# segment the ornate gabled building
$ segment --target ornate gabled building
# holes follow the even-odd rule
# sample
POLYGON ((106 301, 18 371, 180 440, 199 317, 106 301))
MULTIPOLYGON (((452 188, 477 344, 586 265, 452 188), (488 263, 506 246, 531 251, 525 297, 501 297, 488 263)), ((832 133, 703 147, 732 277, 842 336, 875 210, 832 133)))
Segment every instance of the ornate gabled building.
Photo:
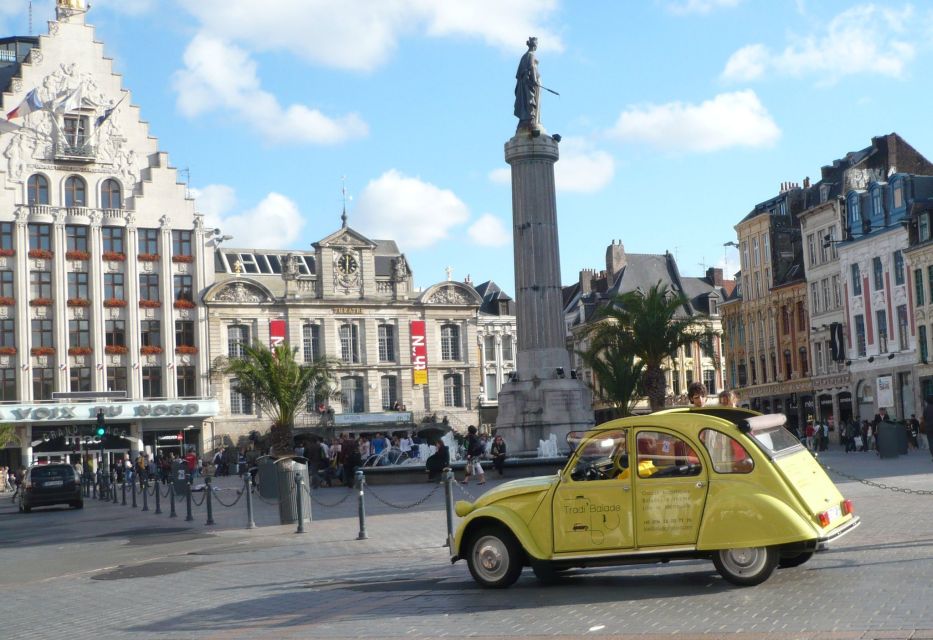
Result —
POLYGON ((198 293, 213 284, 213 269, 205 268, 205 228, 175 171, 148 128, 89 24, 84 3, 62 0, 45 36, 0 39, 0 84, 4 117, 0 142, 0 421, 15 425, 17 439, 0 452, 0 464, 29 464, 37 460, 74 459, 92 437, 98 412, 105 416, 106 436, 93 441, 93 451, 106 453, 182 451, 183 444, 202 449, 209 441, 217 403, 207 395, 206 322, 198 293), (53 398, 53 394, 80 393, 86 398, 53 398))
MULTIPOLYGON (((337 363, 336 399, 312 409, 298 429, 349 431, 397 431, 437 420, 460 430, 477 423, 487 371, 478 321, 485 299, 471 284, 447 280, 417 291, 408 262, 393 240, 371 240, 346 225, 345 215, 343 227, 313 245, 313 251, 281 251, 220 248, 215 255, 215 284, 204 293, 204 305, 208 308, 213 390, 219 402, 225 434, 232 439, 270 425, 251 400, 238 392, 235 381, 222 373, 227 359, 239 357, 243 344, 258 341, 270 345, 285 341, 298 349, 305 362, 326 357, 337 363)), ((486 324, 481 335, 498 335, 486 324)), ((513 334, 503 329, 497 331, 500 337, 513 334)))
MULTIPOLYGON (((734 282, 723 280, 722 269, 708 268, 705 277, 682 277, 673 254, 627 254, 621 241, 613 241, 606 251, 606 269, 600 272, 590 269, 581 270, 578 282, 563 289, 564 313, 568 344, 574 369, 573 375, 579 375, 586 385, 597 392, 593 397, 597 424, 613 417, 613 410, 598 399, 598 382, 579 354, 588 348, 587 332, 600 319, 599 312, 617 296, 634 291, 644 291, 659 283, 668 286, 673 293, 683 293, 687 300, 677 317, 695 319, 698 332, 709 331, 715 334, 712 353, 707 353, 699 341, 679 350, 666 366, 668 404, 686 404, 686 387, 694 381, 704 382, 712 396, 724 387, 725 361, 722 355, 720 305, 732 291, 734 282)), ((649 411, 647 399, 641 399, 634 410, 641 412, 649 411)))
POLYGON ((488 281, 475 286, 477 293, 484 299, 477 318, 477 337, 480 350, 481 369, 483 377, 483 384, 479 399, 480 409, 480 426, 484 432, 489 432, 494 428, 498 414, 498 391, 516 369, 517 339, 517 330, 514 300, 493 281, 488 281))

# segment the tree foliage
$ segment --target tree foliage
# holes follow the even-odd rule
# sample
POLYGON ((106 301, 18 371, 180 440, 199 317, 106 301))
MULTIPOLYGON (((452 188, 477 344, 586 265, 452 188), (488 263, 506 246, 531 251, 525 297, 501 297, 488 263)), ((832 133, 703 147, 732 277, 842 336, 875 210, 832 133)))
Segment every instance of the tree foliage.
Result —
POLYGON ((296 419, 320 401, 331 397, 334 384, 332 363, 325 358, 308 364, 299 362, 296 357, 297 350, 285 343, 272 349, 259 342, 252 345, 243 345, 242 357, 229 359, 223 372, 235 376, 237 392, 250 396, 262 411, 271 418, 270 438, 273 449, 278 455, 290 452, 293 446, 293 430, 296 419))
POLYGON ((15 426, 11 424, 0 424, 0 449, 4 448, 7 444, 16 439, 15 430, 15 426))
POLYGON ((660 282, 643 292, 635 291, 615 296, 600 313, 600 320, 589 329, 590 348, 586 351, 589 359, 601 358, 604 363, 616 360, 621 364, 601 376, 597 367, 592 368, 601 386, 613 387, 625 361, 637 361, 641 366, 641 387, 632 388, 632 393, 639 391, 647 395, 652 411, 663 409, 666 394, 665 361, 681 347, 694 342, 700 342, 708 352, 712 354, 711 343, 712 333, 699 328, 695 319, 686 314, 678 315, 679 310, 687 308, 688 302, 683 293, 676 293, 660 282))

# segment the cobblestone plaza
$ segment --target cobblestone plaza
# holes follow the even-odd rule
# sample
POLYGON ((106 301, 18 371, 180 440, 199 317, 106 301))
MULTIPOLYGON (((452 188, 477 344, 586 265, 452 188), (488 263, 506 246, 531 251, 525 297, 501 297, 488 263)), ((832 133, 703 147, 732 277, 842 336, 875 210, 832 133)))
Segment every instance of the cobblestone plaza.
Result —
MULTIPOLYGON (((887 461, 867 453, 845 455, 834 450, 823 456, 824 463, 848 475, 869 480, 874 486, 833 474, 844 495, 853 499, 864 525, 801 568, 781 570, 757 588, 737 589, 722 582, 710 562, 698 561, 604 569, 576 570, 556 586, 541 586, 528 569, 514 587, 503 592, 478 589, 463 563, 450 566, 445 547, 444 493, 429 483, 371 487, 367 502, 367 540, 358 540, 355 494, 344 488, 320 489, 304 534, 277 523, 276 507, 256 500, 256 530, 246 530, 244 500, 229 509, 214 503, 215 526, 205 526, 205 506, 194 507, 194 522, 186 523, 183 503, 178 518, 169 519, 165 502, 161 516, 123 505, 87 500, 84 511, 48 509, 21 516, 7 499, 0 504, 0 533, 5 543, 0 555, 7 570, 0 574, 0 638, 73 638, 157 637, 168 640, 195 638, 510 637, 566 637, 797 638, 933 638, 930 576, 933 571, 931 495, 885 489, 876 485, 929 491, 930 456, 923 452, 887 461), (433 491, 429 499, 413 509, 393 509, 376 498, 398 506, 414 503, 433 491)), ((237 478, 220 478, 218 495, 228 504, 236 497, 237 478)))

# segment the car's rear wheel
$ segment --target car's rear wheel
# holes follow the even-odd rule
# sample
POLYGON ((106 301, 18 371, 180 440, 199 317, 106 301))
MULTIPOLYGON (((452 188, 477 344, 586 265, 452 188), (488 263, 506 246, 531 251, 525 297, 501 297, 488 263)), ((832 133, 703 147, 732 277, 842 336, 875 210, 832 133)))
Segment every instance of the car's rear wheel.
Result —
POLYGON ((779 559, 779 553, 774 547, 755 547, 753 548, 740 548, 720 550, 713 553, 713 561, 716 568, 724 579, 736 585, 743 586, 752 586, 764 582, 774 570, 779 559))
POLYGON ((800 566, 812 558, 814 552, 805 552, 790 556, 781 557, 778 563, 779 568, 790 568, 800 566))
POLYGON ((82 509, 84 505, 82 501, 71 502, 71 506, 76 509, 82 509))
POLYGON ((509 530, 501 526, 483 526, 472 537, 468 548, 467 561, 470 572, 477 583, 486 588, 504 588, 513 584, 520 576, 523 566, 523 551, 520 544, 509 530))

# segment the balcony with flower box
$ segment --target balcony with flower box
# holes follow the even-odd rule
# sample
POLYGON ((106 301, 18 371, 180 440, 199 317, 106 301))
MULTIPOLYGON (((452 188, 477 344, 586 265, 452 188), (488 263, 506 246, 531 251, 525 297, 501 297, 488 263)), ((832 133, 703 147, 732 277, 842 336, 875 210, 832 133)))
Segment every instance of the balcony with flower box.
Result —
POLYGON ((194 256, 190 255, 173 255, 172 258, 172 262, 178 264, 178 263, 182 264, 193 263, 194 261, 194 256))
POLYGON ((82 308, 90 306, 90 300, 83 298, 69 298, 67 301, 67 306, 73 308, 82 308))
POLYGON ((39 297, 41 298, 34 298, 29 301, 29 305, 32 307, 48 307, 54 305, 54 300, 50 298, 39 297))
POLYGON ((143 309, 157 309, 162 307, 162 301, 158 300, 140 299, 139 303, 139 307, 143 309))
POLYGON ((161 258, 161 254, 140 253, 136 256, 139 262, 158 262, 161 258))
POLYGON ((66 259, 72 261, 86 261, 90 260, 91 256, 90 252, 84 251, 73 250, 66 252, 66 259))
POLYGON ((8 296, 0 296, 0 306, 15 306, 15 298, 8 296))
POLYGON ((0 346, 0 356, 15 356, 17 353, 17 348, 14 346, 0 346))
POLYGON ((54 252, 50 250, 46 249, 30 249, 27 256, 31 259, 42 260, 51 260, 54 256, 54 252))
POLYGON ((33 347, 30 352, 32 356, 50 356, 55 355, 56 351, 55 347, 47 347, 33 347))
POLYGON ((126 254, 122 252, 108 251, 102 252, 102 260, 112 262, 126 262, 126 254))
POLYGON ((146 346, 142 346, 140 349, 140 355, 151 356, 159 355, 163 353, 163 348, 159 346, 151 345, 146 346))
POLYGON ((76 346, 74 347, 69 347, 68 352, 68 356, 83 356, 90 355, 94 352, 91 347, 83 346, 76 346))
POLYGON ((103 306, 106 308, 123 308, 127 306, 127 301, 122 299, 113 298, 109 298, 103 301, 103 306))
POLYGON ((105 354, 110 355, 124 355, 128 353, 128 348, 124 345, 105 345, 105 354))
POLYGON ((0 249, 0 257, 10 257, 15 256, 15 249, 10 248, 8 249, 0 249))
POLYGON ((175 348, 175 353, 181 355, 196 355, 198 352, 198 347, 191 345, 180 345, 175 348))
POLYGON ((192 309, 196 308, 196 304, 192 301, 187 299, 179 299, 174 301, 173 306, 176 309, 192 309))

